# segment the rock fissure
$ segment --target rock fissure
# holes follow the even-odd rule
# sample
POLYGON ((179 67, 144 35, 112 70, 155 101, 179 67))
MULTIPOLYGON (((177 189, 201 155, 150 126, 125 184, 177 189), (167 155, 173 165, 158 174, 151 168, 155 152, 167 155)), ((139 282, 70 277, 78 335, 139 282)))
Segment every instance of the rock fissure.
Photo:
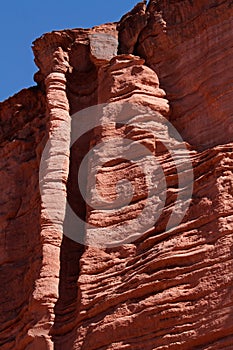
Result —
MULTIPOLYGON (((198 349, 230 349, 233 342, 232 323, 233 194, 232 155, 233 151, 232 106, 232 8, 228 1, 180 1, 141 1, 117 23, 103 25, 89 29, 75 29, 48 33, 35 41, 33 50, 39 70, 35 77, 38 87, 23 90, 0 105, 1 179, 2 191, 0 221, 4 238, 0 246, 1 260, 0 276, 3 283, 1 288, 0 343, 2 350, 61 349, 104 350, 143 349, 147 350, 198 349), (72 121, 96 105, 102 108, 98 126, 83 133, 71 147, 72 121), (85 246, 66 235, 64 223, 66 196, 72 209, 84 222, 78 233, 90 244, 85 246), (94 148, 94 156, 85 169, 84 196, 77 184, 78 174, 84 158, 94 148), (178 130, 184 142, 169 130, 169 121, 178 130), (189 188, 193 184, 192 201, 183 218, 189 198, 189 188), (134 190, 129 206, 130 188, 121 179, 129 180, 134 190), (147 199, 153 209, 143 212, 147 199), (112 157, 117 150, 128 157, 112 157), (107 201, 105 207, 100 205, 99 195, 107 201), (117 195, 123 193, 127 195, 121 203, 117 195), (106 149, 100 148, 110 140, 112 144, 106 149), (187 168, 189 154, 192 169, 187 168), (97 185, 97 193, 93 188, 93 178, 97 185), (112 117, 117 115, 119 120, 114 123, 112 117), (158 160, 155 165, 150 156, 158 160), (106 245, 98 248, 99 242, 106 245)), ((95 118, 90 112, 88 119, 95 118)))

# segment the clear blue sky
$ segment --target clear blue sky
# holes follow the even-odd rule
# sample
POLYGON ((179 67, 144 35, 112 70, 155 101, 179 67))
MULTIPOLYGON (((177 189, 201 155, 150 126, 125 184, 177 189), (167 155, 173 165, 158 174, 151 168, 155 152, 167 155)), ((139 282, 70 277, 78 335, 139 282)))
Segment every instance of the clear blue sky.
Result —
POLYGON ((38 1, 30 0, 2 0, 0 6, 0 39, 1 43, 0 66, 0 102, 24 88, 34 85, 33 76, 37 69, 34 63, 31 47, 32 42, 43 34, 49 31, 69 28, 90 27, 100 24, 119 20, 122 15, 130 10, 140 0, 81 0, 68 0, 64 1, 56 0, 42 0, 38 1))

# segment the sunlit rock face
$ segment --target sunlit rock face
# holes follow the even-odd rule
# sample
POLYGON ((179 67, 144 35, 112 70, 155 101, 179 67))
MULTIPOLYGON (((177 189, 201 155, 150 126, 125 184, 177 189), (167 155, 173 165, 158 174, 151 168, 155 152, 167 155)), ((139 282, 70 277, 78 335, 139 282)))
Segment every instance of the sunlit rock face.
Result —
POLYGON ((232 349, 233 339, 233 126, 233 71, 232 67, 233 17, 233 4, 229 1, 172 1, 158 0, 140 3, 117 23, 107 24, 89 29, 74 29, 48 33, 35 41, 33 48, 38 71, 35 75, 36 87, 25 89, 0 104, 1 200, 0 218, 2 238, 0 244, 0 273, 2 282, 0 288, 0 347, 4 350, 45 350, 49 349, 86 350, 147 350, 232 349), (67 225, 67 202, 82 224, 72 224, 72 236, 67 225), (78 181, 86 158, 81 187, 78 181), (73 127, 79 136, 77 140, 73 139, 73 127))

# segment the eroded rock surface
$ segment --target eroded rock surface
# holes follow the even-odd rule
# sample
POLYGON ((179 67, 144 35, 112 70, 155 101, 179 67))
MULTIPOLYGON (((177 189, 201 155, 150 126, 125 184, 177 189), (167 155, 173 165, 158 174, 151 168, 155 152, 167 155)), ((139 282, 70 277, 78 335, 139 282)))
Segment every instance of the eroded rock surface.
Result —
MULTIPOLYGON (((0 133, 1 151, 1 204, 0 221, 2 237, 0 247, 1 273, 0 302, 0 345, 2 350, 45 350, 50 349, 115 350, 232 349, 233 339, 233 145, 232 113, 233 87, 232 53, 232 1, 152 1, 148 4, 141 2, 117 24, 108 24, 90 29, 77 29, 48 33, 35 41, 33 50, 39 70, 35 77, 38 87, 23 90, 0 105, 1 127, 0 133), (70 147, 71 120, 78 111, 100 104, 106 104, 97 128, 84 134, 70 147), (86 154, 100 143, 117 139, 116 148, 123 155, 128 154, 132 162, 123 157, 112 159, 114 149, 96 149, 94 161, 90 162, 84 185, 92 203, 86 203, 77 185, 77 178, 82 161, 86 154), (80 227, 78 234, 84 237, 91 246, 85 246, 69 238, 63 230, 66 196, 73 209, 87 224, 80 227), (117 182, 128 178, 134 190, 130 204, 115 201, 117 207, 111 207, 110 203, 117 199, 117 182), (161 173, 155 167, 154 178, 155 189, 149 198, 146 177, 153 170, 147 150, 156 160, 164 173, 166 188, 162 185, 161 173), (148 228, 140 231, 134 220, 142 211, 149 199, 157 208, 147 217, 148 228), (121 123, 112 122, 112 118, 123 104, 134 106, 125 114, 121 111, 121 123), (166 120, 174 125, 184 140, 185 151, 174 133, 169 135, 166 120), (98 198, 93 190, 93 179, 101 196, 108 200, 106 207, 98 208, 98 198), (126 139, 146 148, 137 152, 120 141, 126 139), (111 234, 116 231, 117 244, 101 247, 94 243, 111 241, 111 234), (192 164, 193 180, 193 192, 189 203, 190 183, 192 179, 185 150, 192 164), (138 120, 138 112, 145 128, 132 126, 124 122, 138 120), (123 228, 129 226, 132 237, 128 243, 123 228), (172 146, 181 162, 178 168, 171 151, 172 146), (191 204, 182 220, 177 220, 187 204, 191 204), (161 209, 161 213, 155 222, 149 220, 161 209), (154 112, 143 116, 144 108, 154 112), (175 207, 178 200, 180 211, 175 207)), ((128 187, 122 184, 124 194, 128 187)))
POLYGON ((201 0, 197 2, 188 0, 184 1, 171 1, 162 0, 158 1, 150 1, 146 11, 147 25, 138 33, 137 14, 134 15, 135 21, 131 16, 123 20, 123 30, 119 24, 120 31, 119 40, 120 38, 119 52, 131 39, 123 37, 126 31, 135 43, 134 49, 128 50, 146 59, 146 64, 158 74, 162 88, 166 91, 172 110, 171 119, 174 125, 182 134, 186 141, 197 149, 202 150, 220 144, 232 142, 232 113, 229 109, 229 103, 231 99, 233 74, 232 63, 232 53, 231 34, 233 26, 232 20, 233 8, 231 1, 211 1, 201 0), (224 128, 224 133, 219 132, 220 128, 224 128), (137 32, 137 40, 133 37, 137 32))

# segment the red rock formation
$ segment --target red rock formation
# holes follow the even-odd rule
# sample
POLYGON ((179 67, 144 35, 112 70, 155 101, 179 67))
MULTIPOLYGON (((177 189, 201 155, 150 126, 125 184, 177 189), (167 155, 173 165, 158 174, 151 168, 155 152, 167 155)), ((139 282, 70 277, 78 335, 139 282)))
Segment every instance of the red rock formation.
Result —
POLYGON ((0 341, 2 349, 8 349, 25 348, 30 339, 28 332, 35 325, 35 319, 29 308, 30 301, 34 292, 35 285, 42 267, 42 255, 43 243, 41 239, 40 214, 39 170, 40 157, 46 141, 45 139, 48 119, 45 114, 45 96, 39 89, 34 88, 22 91, 10 99, 1 104, 1 236, 1 288, 1 332, 0 341))
MULTIPOLYGON (((38 86, 21 92, 1 104, 1 183, 2 189, 1 212, 1 282, 0 344, 2 350, 15 349, 80 349, 84 350, 111 349, 172 349, 232 349, 233 339, 233 254, 233 219, 232 84, 232 5, 230 1, 170 1, 160 0, 140 3, 117 24, 108 24, 88 30, 76 29, 46 34, 34 42, 35 61, 40 71, 34 76, 38 86), (82 160, 88 151, 99 144, 113 138, 128 138, 135 144, 143 144, 161 165, 165 176, 167 189, 158 186, 150 198, 162 211, 158 221, 151 224, 149 215, 147 230, 139 232, 134 220, 141 212, 148 200, 148 187, 142 169, 143 164, 147 174, 151 171, 152 164, 146 153, 130 152, 130 159, 137 160, 140 167, 125 159, 111 159, 111 149, 104 152, 99 148, 84 183, 90 195, 91 206, 85 202, 77 185, 77 178, 82 160), (105 239, 126 222, 136 238, 126 242, 121 234, 117 235, 118 244, 103 248, 83 245, 69 238, 68 232, 63 232, 66 191, 71 208, 89 225, 80 227, 78 234, 93 243, 104 235, 105 239), (86 133, 70 148, 71 116, 87 107, 108 103, 100 120, 99 127, 86 133), (93 191, 91 175, 95 176, 98 189, 102 196, 111 201, 116 199, 116 182, 126 178, 132 182, 134 190, 132 202, 120 208, 94 208, 98 200, 93 191), (112 122, 111 116, 117 114, 124 102, 143 112, 145 107, 154 112, 143 119, 145 129, 112 122), (182 221, 178 219, 189 202, 190 169, 184 167, 189 163, 177 137, 168 133, 167 124, 161 120, 172 122, 185 141, 192 163, 194 176, 192 201, 182 221), (177 159, 183 159, 179 168, 170 151, 174 148, 177 159), (161 209, 160 201, 164 197, 165 201, 161 209), (98 164, 105 164, 99 172, 98 164)), ((126 117, 135 122, 136 112, 133 108, 126 117)), ((117 144, 122 154, 126 154, 127 144, 117 144)), ((157 186, 160 174, 156 169, 154 180, 157 186)))
POLYGON ((138 37, 137 47, 135 47, 135 52, 146 59, 146 64, 156 71, 159 76, 161 85, 165 90, 172 109, 171 119, 174 125, 186 140, 197 149, 201 150, 221 144, 226 144, 232 141, 232 127, 233 117, 229 105, 231 99, 233 71, 232 66, 232 49, 230 32, 232 32, 232 21, 233 9, 231 1, 213 1, 199 0, 198 4, 193 1, 167 1, 151 1, 147 9, 148 21, 147 25, 141 32, 138 37), (224 133, 220 132, 221 128, 224 128, 224 133))

